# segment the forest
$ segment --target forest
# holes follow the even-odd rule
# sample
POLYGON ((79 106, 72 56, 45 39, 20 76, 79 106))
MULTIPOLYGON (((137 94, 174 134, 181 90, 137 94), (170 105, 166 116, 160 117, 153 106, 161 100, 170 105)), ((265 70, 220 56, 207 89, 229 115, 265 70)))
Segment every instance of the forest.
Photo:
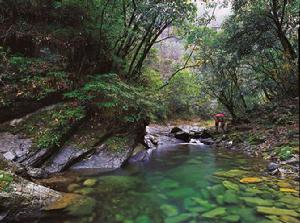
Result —
POLYGON ((93 223, 127 223, 242 222, 296 223, 300 221, 299 169, 299 44, 300 0, 67 0, 0 0, 0 222, 93 223))

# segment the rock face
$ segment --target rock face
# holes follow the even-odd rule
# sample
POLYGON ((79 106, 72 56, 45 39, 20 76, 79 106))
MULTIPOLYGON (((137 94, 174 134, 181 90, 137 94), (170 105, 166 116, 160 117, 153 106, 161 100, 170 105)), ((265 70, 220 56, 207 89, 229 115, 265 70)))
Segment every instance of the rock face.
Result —
POLYGON ((204 144, 210 145, 214 143, 212 136, 208 131, 207 129, 195 126, 181 126, 179 127, 173 127, 170 132, 170 133, 174 135, 175 138, 181 140, 185 142, 199 142, 195 139, 200 139, 200 142, 204 144))
POLYGON ((121 167, 126 160, 131 156, 134 147, 126 146, 123 149, 122 147, 122 151, 111 151, 109 147, 105 144, 102 145, 96 149, 96 152, 89 157, 79 162, 72 166, 71 165, 71 169, 87 169, 91 168, 102 169, 106 171, 113 170, 121 167))
POLYGON ((88 149, 77 148, 74 146, 67 146, 62 149, 56 154, 55 155, 49 163, 45 165, 45 170, 50 173, 54 173, 63 171, 64 170, 72 164, 75 163, 76 160, 88 151, 88 149))
POLYGON ((11 176, 12 181, 5 188, 0 188, 0 216, 2 216, 4 220, 15 219, 24 216, 34 215, 33 210, 39 211, 42 208, 50 204, 61 197, 61 193, 37 184, 31 182, 22 178, 17 176, 17 175, 1 171, 2 173, 11 176), (6 212, 7 209, 10 212, 6 212))
POLYGON ((174 135, 176 139, 183 140, 185 142, 189 142, 191 138, 190 134, 187 132, 183 131, 179 131, 174 134, 174 135))
POLYGON ((30 139, 22 138, 21 136, 12 134, 7 132, 0 132, 0 151, 6 159, 12 161, 16 161, 23 160, 29 152, 32 145, 32 140, 30 139))

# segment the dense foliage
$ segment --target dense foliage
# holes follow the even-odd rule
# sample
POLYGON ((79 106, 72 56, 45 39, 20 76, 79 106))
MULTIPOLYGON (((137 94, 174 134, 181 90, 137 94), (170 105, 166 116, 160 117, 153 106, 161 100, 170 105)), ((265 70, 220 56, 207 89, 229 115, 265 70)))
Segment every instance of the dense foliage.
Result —
MULTIPOLYGON (((13 0, 0 2, 0 42, 1 46, 0 107, 12 107, 18 102, 37 101, 45 105, 65 100, 71 100, 76 104, 84 106, 88 111, 96 112, 105 109, 117 109, 127 120, 138 120, 140 116, 148 115, 158 119, 199 116, 206 117, 215 111, 228 111, 234 120, 239 120, 258 105, 270 101, 298 96, 298 72, 297 61, 299 57, 297 31, 299 27, 299 0, 232 0, 224 1, 232 6, 231 14, 219 29, 210 27, 214 9, 221 6, 212 1, 206 1, 207 10, 197 17, 195 8, 191 1, 181 1, 101 0, 13 0), (156 49, 156 43, 161 42, 161 34, 169 27, 173 27, 174 35, 179 37, 186 50, 186 55, 182 57, 182 65, 175 64, 173 74, 167 79, 156 66, 156 60, 159 55, 156 49)), ((30 108, 27 112, 35 110, 30 108)))
POLYGON ((203 90, 213 99, 217 99, 236 121, 246 116, 246 113, 253 109, 259 104, 298 96, 299 84, 298 86, 299 71, 297 65, 299 56, 297 31, 299 27, 299 1, 257 0, 235 0, 231 1, 232 7, 232 14, 224 23, 220 30, 216 30, 212 28, 196 25, 192 26, 189 32, 187 39, 191 49, 194 50, 191 63, 193 66, 192 72, 198 75, 203 90))

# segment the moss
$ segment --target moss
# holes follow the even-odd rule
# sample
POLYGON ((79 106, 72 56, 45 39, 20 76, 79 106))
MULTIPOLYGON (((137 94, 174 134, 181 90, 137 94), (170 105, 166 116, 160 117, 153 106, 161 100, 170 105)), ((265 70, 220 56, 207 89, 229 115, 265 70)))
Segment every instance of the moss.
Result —
POLYGON ((10 174, 6 172, 0 170, 0 192, 4 191, 7 192, 8 192, 10 184, 14 181, 14 177, 10 174))
POLYGON ((5 124, 0 127, 0 130, 7 131, 8 128, 12 134, 21 134, 25 137, 33 139, 33 148, 39 149, 59 146, 63 137, 71 130, 73 126, 85 117, 85 111, 83 107, 79 106, 73 106, 70 104, 60 104, 51 109, 45 109, 35 114, 33 114, 15 126, 10 126, 9 124, 5 124))
POLYGON ((121 151, 125 148, 129 146, 131 142, 129 141, 131 141, 129 137, 130 136, 123 135, 125 136, 115 136, 108 139, 105 143, 108 147, 110 151, 115 151, 117 152, 121 151))
POLYGON ((265 137, 257 133, 253 133, 249 135, 248 140, 249 144, 253 145, 257 145, 265 142, 265 137))
POLYGON ((75 135, 72 136, 66 143, 66 145, 70 145, 74 146, 79 149, 93 148, 100 141, 107 135, 109 127, 99 119, 98 119, 91 118, 91 119, 86 121, 78 130, 75 135))
POLYGON ((292 147, 287 144, 288 145, 283 145, 279 147, 276 147, 275 149, 276 153, 281 160, 286 160, 292 157, 294 155, 292 154, 297 154, 299 151, 299 147, 292 147))
POLYGON ((244 141, 244 136, 243 138, 242 134, 237 133, 233 133, 229 135, 229 137, 233 142, 234 143, 240 143, 244 141))
POLYGON ((73 83, 70 79, 68 74, 63 71, 64 67, 40 58, 31 58, 18 55, 9 55, 7 52, 0 49, 0 53, 2 53, 2 59, 0 56, 0 63, 3 63, 3 70, 1 79, 2 83, 0 91, 6 93, 0 93, 0 107, 4 107, 11 106, 14 101, 40 100, 55 92, 61 92, 70 89, 73 83))

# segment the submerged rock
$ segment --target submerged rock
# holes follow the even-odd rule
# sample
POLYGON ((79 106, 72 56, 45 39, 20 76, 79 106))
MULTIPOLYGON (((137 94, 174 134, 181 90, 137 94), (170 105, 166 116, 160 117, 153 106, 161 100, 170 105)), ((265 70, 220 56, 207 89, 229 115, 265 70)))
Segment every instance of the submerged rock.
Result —
POLYGON ((247 204, 259 206, 272 206, 274 204, 273 201, 259 198, 257 197, 240 197, 240 199, 247 203, 247 204))
POLYGON ((206 211, 210 210, 216 207, 216 205, 215 204, 211 204, 210 202, 199 197, 192 197, 192 199, 195 203, 195 204, 200 206, 206 211))
POLYGON ((255 177, 245 177, 247 178, 243 178, 239 181, 242 183, 246 184, 255 183, 259 183, 263 181, 261 178, 255 177))
POLYGON ((182 188, 174 190, 166 194, 172 198, 183 198, 187 196, 191 196, 195 194, 195 191, 191 188, 185 187, 187 188, 182 188))
POLYGON ((100 192, 110 192, 114 191, 115 192, 126 191, 134 188, 139 185, 140 181, 135 177, 131 176, 117 176, 111 175, 113 176, 103 176, 99 179, 98 184, 99 185, 96 189, 100 192))
POLYGON ((94 188, 86 187, 84 188, 83 188, 73 191, 76 193, 86 196, 93 193, 95 189, 94 188))
POLYGON ((276 208, 272 207, 268 207, 258 206, 256 210, 257 210, 258 213, 273 215, 278 215, 282 216, 280 215, 286 216, 299 217, 300 215, 300 214, 293 210, 285 209, 276 208))
POLYGON ((164 223, 178 223, 185 222, 192 218, 193 215, 190 213, 183 213, 181 214, 176 216, 170 217, 165 219, 164 223))
POLYGON ((235 222, 239 222, 240 218, 240 216, 236 215, 229 215, 222 218, 222 220, 226 222, 230 222, 234 223, 235 222))
POLYGON ((229 181, 224 181, 222 182, 224 186, 224 187, 230 190, 232 190, 239 191, 240 187, 239 189, 239 185, 236 184, 229 181))
POLYGON ((207 218, 213 218, 226 215, 226 208, 218 207, 220 208, 217 208, 203 214, 202 213, 202 217, 207 218))
POLYGON ((280 221, 284 222, 285 223, 299 223, 300 221, 299 219, 289 216, 288 216, 282 215, 284 216, 280 216, 280 221))
POLYGON ((233 170, 226 171, 222 171, 214 173, 215 176, 224 177, 230 177, 228 178, 239 177, 244 175, 248 172, 243 170, 237 169, 231 169, 233 170))
POLYGON ((235 192, 231 190, 227 190, 224 195, 224 202, 230 204, 238 204, 239 202, 239 198, 235 192))
POLYGON ((160 183, 159 187, 162 189, 174 189, 179 187, 179 183, 176 181, 168 179, 164 179, 166 180, 162 180, 160 183))
POLYGON ((88 179, 84 181, 83 184, 85 186, 90 187, 94 187, 92 186, 96 185, 97 181, 97 179, 88 179))
POLYGON ((160 208, 163 212, 165 215, 169 217, 178 215, 178 210, 175 206, 167 204, 164 204, 160 206, 160 208))
POLYGON ((90 197, 85 197, 81 199, 80 199, 75 203, 67 207, 66 209, 70 215, 75 216, 88 216, 92 215, 93 212, 96 206, 96 200, 90 197))
POLYGON ((82 196, 76 194, 67 193, 63 194, 62 195, 62 196, 54 202, 42 209, 48 211, 53 210, 58 210, 63 209, 73 204, 74 204, 79 201, 82 197, 82 196))

